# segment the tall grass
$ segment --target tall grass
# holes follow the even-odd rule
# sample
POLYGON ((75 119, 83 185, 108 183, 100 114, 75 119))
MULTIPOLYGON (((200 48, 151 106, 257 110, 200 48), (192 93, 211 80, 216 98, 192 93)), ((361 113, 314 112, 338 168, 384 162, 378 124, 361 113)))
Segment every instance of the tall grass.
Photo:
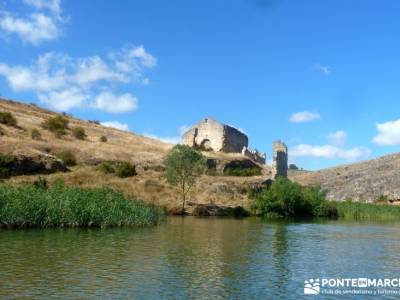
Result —
POLYGON ((336 209, 338 213, 339 218, 355 220, 400 220, 400 206, 391 205, 387 204, 382 204, 366 203, 346 201, 341 202, 337 201, 332 201, 331 203, 336 209))
POLYGON ((62 185, 58 185, 49 189, 37 187, 30 185, 20 186, 4 185, 0 185, 0 227, 14 227, 18 228, 37 227, 97 227, 120 226, 138 226, 153 225, 159 223, 163 216, 163 212, 157 208, 137 200, 124 198, 123 194, 106 188, 87 189, 66 187, 62 185))

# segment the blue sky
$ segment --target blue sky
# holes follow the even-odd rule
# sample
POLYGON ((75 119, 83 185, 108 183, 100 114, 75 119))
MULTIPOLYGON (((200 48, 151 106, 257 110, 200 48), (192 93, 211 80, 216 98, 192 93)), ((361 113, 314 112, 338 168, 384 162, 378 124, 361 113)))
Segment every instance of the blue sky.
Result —
POLYGON ((33 0, 1 0, 0 6, 0 92, 2 96, 71 113, 79 118, 95 120, 168 141, 176 141, 184 128, 208 116, 243 129, 249 136, 251 146, 271 155, 271 142, 276 139, 283 139, 290 148, 290 160, 307 169, 317 169, 370 158, 398 151, 400 143, 400 83, 400 35, 399 1, 338 0, 330 1, 228 0, 121 1, 33 0))

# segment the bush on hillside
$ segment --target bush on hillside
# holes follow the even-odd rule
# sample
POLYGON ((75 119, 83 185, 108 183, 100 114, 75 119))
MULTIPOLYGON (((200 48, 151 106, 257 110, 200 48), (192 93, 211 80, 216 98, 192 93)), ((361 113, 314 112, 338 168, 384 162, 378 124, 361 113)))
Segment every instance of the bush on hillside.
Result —
POLYGON ((33 128, 30 133, 32 139, 36 140, 40 140, 41 139, 41 135, 40 131, 36 128, 33 128))
POLYGON ((11 114, 13 113, 7 112, 0 112, 0 123, 5 125, 10 126, 16 127, 17 126, 17 122, 16 118, 11 114))
POLYGON ((258 176, 262 175, 261 170, 260 168, 256 167, 236 167, 234 168, 225 168, 223 173, 227 176, 238 176, 243 177, 258 176))
POLYGON ((57 154, 57 157, 63 162, 65 166, 75 166, 76 164, 76 159, 74 155, 71 151, 67 150, 66 150, 57 154))
POLYGON ((135 166, 128 162, 119 162, 115 167, 115 173, 118 177, 123 178, 135 176, 137 175, 135 166))
POLYGON ((57 117, 53 117, 49 118, 43 122, 42 121, 42 126, 43 128, 48 130, 53 133, 56 137, 60 137, 66 134, 67 132, 69 121, 65 117, 59 116, 55 116, 57 117))
POLYGON ((326 193, 317 187, 304 187, 299 184, 283 178, 278 178, 270 187, 266 187, 251 194, 253 209, 259 214, 265 216, 292 217, 325 217, 336 218, 338 214, 337 210, 331 203, 326 200, 326 193))
POLYGON ((137 175, 136 168, 135 166, 128 162, 117 162, 105 161, 107 162, 103 162, 98 166, 98 170, 106 174, 114 174, 121 178, 132 177, 137 175))
POLYGON ((83 140, 86 138, 86 134, 84 128, 80 127, 75 127, 73 128, 72 129, 72 134, 76 139, 83 140))
POLYGON ((101 140, 99 141, 104 143, 108 141, 107 137, 103 135, 104 136, 101 136, 99 140, 101 140))

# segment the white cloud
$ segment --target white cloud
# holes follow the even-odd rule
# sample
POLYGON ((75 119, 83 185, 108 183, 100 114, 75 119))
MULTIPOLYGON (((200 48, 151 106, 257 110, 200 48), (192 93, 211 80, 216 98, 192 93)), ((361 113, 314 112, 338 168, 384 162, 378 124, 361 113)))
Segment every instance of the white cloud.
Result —
POLYGON ((53 40, 58 38, 62 34, 61 25, 65 20, 61 13, 61 4, 59 0, 24 0, 23 3, 28 6, 34 9, 34 11, 22 16, 16 12, 6 11, 0 11, 0 30, 2 30, 5 35, 16 35, 25 43, 29 43, 34 45, 38 45, 44 41, 53 40))
POLYGON ((331 75, 331 68, 329 66, 323 65, 316 63, 318 64, 314 64, 314 69, 315 69, 320 72, 324 75, 327 76, 331 75))
POLYGON ((376 128, 378 132, 378 134, 373 138, 373 142, 376 144, 381 145, 388 145, 386 146, 395 145, 399 145, 400 143, 400 118, 399 120, 393 121, 389 121, 384 123, 380 123, 376 124, 376 128))
POLYGON ((143 81, 144 72, 150 65, 154 66, 156 59, 147 53, 142 46, 136 47, 130 46, 114 52, 105 57, 95 56, 76 58, 60 53, 49 52, 39 56, 37 60, 26 66, 18 65, 10 65, 0 62, 0 75, 5 77, 10 87, 15 91, 33 92, 46 104, 56 110, 64 110, 79 107, 92 107, 115 113, 126 112, 137 108, 137 99, 132 95, 128 93, 117 95, 111 90, 116 89, 116 84, 124 84, 143 81), (137 48, 141 55, 131 55, 137 48), (67 99, 72 94, 74 99, 67 99), (90 99, 95 99, 91 104, 90 99), (148 60, 153 61, 151 65, 148 60))
POLYGON ((332 159, 343 159, 349 161, 355 161, 360 159, 367 158, 371 153, 370 149, 363 147, 357 147, 349 149, 344 149, 336 146, 330 145, 320 145, 322 146, 315 145, 301 144, 296 146, 289 149, 289 155, 296 157, 314 157, 332 159))
POLYGON ((179 136, 163 137, 161 137, 151 133, 146 133, 146 132, 142 134, 143 136, 159 140, 166 143, 171 144, 179 144, 181 139, 179 136))
POLYGON ((106 127, 109 127, 125 131, 129 131, 129 127, 128 124, 124 123, 121 123, 117 121, 108 121, 106 122, 101 122, 101 126, 102 125, 106 127))
POLYGON ((341 130, 328 134, 328 139, 332 145, 342 146, 344 144, 347 137, 347 133, 344 131, 341 130))
POLYGON ((60 0, 23 0, 23 4, 24 3, 27 5, 29 5, 37 9, 38 10, 47 9, 51 12, 56 15, 60 15, 61 13, 61 4, 60 0))
POLYGON ((47 93, 39 94, 38 96, 41 101, 45 103, 51 108, 62 111, 67 111, 73 108, 77 108, 82 107, 85 102, 88 98, 88 95, 78 89, 74 88, 69 88, 71 89, 67 89, 59 91, 54 91, 47 93))
POLYGON ((299 112, 295 113, 290 116, 289 121, 293 123, 300 123, 309 122, 315 120, 320 119, 320 114, 318 113, 306 111, 302 111, 304 112, 299 112))
POLYGON ((137 99, 129 93, 122 94, 120 95, 116 95, 111 92, 101 92, 97 97, 94 104, 94 107, 101 110, 112 113, 125 113, 137 109, 137 99))

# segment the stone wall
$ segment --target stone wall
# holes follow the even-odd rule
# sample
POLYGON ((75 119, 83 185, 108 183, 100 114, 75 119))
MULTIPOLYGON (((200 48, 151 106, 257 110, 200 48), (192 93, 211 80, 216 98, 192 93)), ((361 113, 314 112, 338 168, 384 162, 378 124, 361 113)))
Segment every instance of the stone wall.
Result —
POLYGON ((262 153, 257 150, 252 150, 247 147, 244 147, 242 150, 242 155, 248 157, 254 161, 261 164, 265 164, 266 162, 266 153, 262 153))
POLYGON ((273 143, 273 162, 274 176, 275 178, 280 177, 287 178, 288 162, 288 153, 286 144, 281 141, 276 141, 274 142, 273 143))

